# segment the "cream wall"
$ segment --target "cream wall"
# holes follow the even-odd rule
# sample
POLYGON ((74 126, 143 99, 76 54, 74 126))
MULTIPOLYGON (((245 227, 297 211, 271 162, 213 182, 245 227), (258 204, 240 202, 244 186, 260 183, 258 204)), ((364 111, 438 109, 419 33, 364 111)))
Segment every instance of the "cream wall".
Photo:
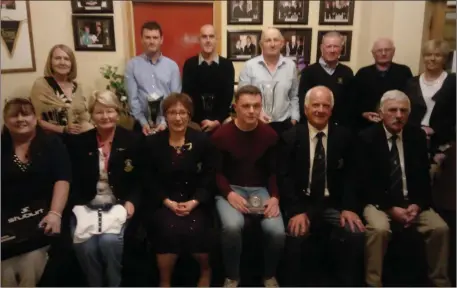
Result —
MULTIPOLYGON (((34 44, 35 50, 36 68, 36 72, 4 74, 1 75, 1 99, 19 95, 28 95, 31 87, 35 79, 43 75, 44 68, 48 52, 53 45, 58 44, 65 44, 74 49, 72 22, 72 14, 70 1, 29 1, 34 44)), ((114 19, 116 43, 116 52, 75 52, 78 65, 78 81, 82 83, 83 90, 86 95, 96 89, 102 89, 106 86, 106 82, 100 75, 99 68, 105 64, 123 67, 128 58, 128 43, 126 39, 127 28, 124 9, 127 3, 122 1, 114 1, 114 19)))
MULTIPOLYGON (((414 73, 419 72, 420 50, 424 32, 424 20, 426 1, 378 1, 356 1, 355 6, 353 25, 349 26, 337 25, 339 26, 319 25, 319 1, 310 1, 309 10, 308 25, 274 25, 275 27, 312 28, 311 63, 315 63, 317 36, 319 30, 353 30, 351 61, 346 63, 356 72, 361 67, 372 64, 371 46, 377 37, 388 37, 394 40, 396 47, 396 54, 395 61, 409 65, 414 73)), ((227 2, 223 0, 221 10, 222 33, 221 37, 222 45, 222 55, 226 55, 227 46, 226 35, 227 30, 261 29, 265 27, 273 26, 273 1, 264 1, 264 12, 263 25, 227 25, 227 2)), ((243 66, 244 62, 234 62, 236 80, 243 66)))

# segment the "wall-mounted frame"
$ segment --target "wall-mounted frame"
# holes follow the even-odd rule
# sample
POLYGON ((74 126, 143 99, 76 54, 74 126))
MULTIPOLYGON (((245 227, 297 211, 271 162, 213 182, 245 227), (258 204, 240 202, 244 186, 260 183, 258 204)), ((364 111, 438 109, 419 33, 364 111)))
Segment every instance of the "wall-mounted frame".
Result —
POLYGON ((75 14, 81 14, 94 13, 101 14, 108 13, 113 13, 113 0, 71 0, 72 12, 75 14))
POLYGON ((245 0, 235 0, 231 1, 227 1, 227 24, 230 25, 236 24, 249 25, 259 25, 263 24, 263 1, 261 0, 243 1, 245 0))
POLYGON ((1 40, 2 44, 1 55, 1 73, 11 73, 32 72, 36 71, 36 67, 34 49, 29 1, 19 1, 9 0, 9 1, 0 1, 1 15, 1 40))
POLYGON ((273 24, 300 24, 307 25, 308 23, 309 5, 309 1, 305 0, 291 1, 284 1, 274 1, 274 9, 273 24))
POLYGON ((83 16, 73 15, 73 32, 75 48, 75 51, 116 51, 114 24, 113 16, 83 16))
POLYGON ((261 31, 257 30, 240 30, 236 31, 227 31, 227 58, 233 61, 245 61, 250 59, 260 54, 260 49, 259 44, 261 33, 261 31))
POLYGON ((279 28, 284 38, 284 46, 281 52, 282 55, 289 58, 293 60, 297 63, 309 64, 310 60, 312 44, 312 29, 310 28, 299 29, 293 28, 279 28))
POLYGON ((319 25, 353 25, 354 15, 354 11, 355 1, 353 0, 338 1, 332 0, 320 0, 319 19, 319 25))
POLYGON ((318 31, 318 35, 316 61, 317 62, 321 56, 321 52, 320 47, 322 42, 322 38, 327 32, 336 31, 334 32, 339 32, 342 36, 344 40, 343 41, 343 46, 339 60, 343 62, 350 61, 351 57, 352 37, 352 31, 345 31, 337 30, 339 31, 331 30, 320 30, 322 31, 318 31))

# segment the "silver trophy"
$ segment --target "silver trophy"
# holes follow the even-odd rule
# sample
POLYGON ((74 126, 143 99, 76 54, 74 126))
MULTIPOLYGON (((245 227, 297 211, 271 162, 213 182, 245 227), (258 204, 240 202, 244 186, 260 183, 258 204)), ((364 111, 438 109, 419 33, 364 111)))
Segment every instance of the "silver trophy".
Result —
POLYGON ((203 111, 205 115, 204 117, 207 119, 212 117, 213 116, 214 100, 214 96, 215 95, 206 93, 201 95, 202 104, 203 108, 203 111))
POLYGON ((257 195, 253 194, 254 195, 250 195, 248 199, 248 203, 247 207, 249 211, 250 214, 264 214, 265 208, 265 204, 262 199, 262 198, 257 195))
POLYGON ((278 83, 277 81, 265 81, 260 85, 260 89, 262 93, 262 108, 265 114, 266 113, 273 121, 274 119, 273 115, 274 111, 275 97, 275 93, 276 87, 278 83))

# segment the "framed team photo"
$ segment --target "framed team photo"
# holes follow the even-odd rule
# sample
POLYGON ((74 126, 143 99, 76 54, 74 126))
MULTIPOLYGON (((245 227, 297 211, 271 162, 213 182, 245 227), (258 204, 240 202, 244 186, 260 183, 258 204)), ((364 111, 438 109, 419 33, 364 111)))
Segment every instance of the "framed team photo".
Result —
POLYGON ((260 54, 259 39, 260 41, 261 31, 227 31, 227 56, 229 60, 236 61, 245 61, 250 59, 260 54))
POLYGON ((274 1, 274 24, 300 24, 307 25, 308 23, 309 5, 309 1, 304 0, 284 1, 274 1))
POLYGON ((355 0, 320 0, 319 21, 319 25, 353 25, 354 14, 354 10, 355 0))
POLYGON ((227 2, 227 24, 228 24, 259 25, 263 24, 263 1, 259 0, 246 1, 244 0, 232 0, 227 2))

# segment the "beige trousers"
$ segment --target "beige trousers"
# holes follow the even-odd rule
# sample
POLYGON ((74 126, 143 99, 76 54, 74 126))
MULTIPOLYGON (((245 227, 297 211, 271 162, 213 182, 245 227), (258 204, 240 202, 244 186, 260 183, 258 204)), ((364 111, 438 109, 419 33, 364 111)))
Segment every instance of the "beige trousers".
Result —
MULTIPOLYGON (((448 276, 449 231, 449 228, 442 218, 432 209, 428 209, 421 212, 416 219, 417 231, 422 234, 425 239, 427 260, 428 262, 428 277, 433 284, 438 287, 447 287, 451 286, 448 276)), ((378 209, 372 205, 367 205, 364 210, 364 217, 367 221, 366 232, 365 257, 365 274, 366 284, 378 287, 382 287, 382 276, 383 258, 386 252, 391 233, 389 216, 383 211, 378 209)))
POLYGON ((50 246, 47 246, 21 255, 10 258, 1 262, 1 283, 2 287, 35 287, 43 274, 47 261, 47 251, 50 246))

